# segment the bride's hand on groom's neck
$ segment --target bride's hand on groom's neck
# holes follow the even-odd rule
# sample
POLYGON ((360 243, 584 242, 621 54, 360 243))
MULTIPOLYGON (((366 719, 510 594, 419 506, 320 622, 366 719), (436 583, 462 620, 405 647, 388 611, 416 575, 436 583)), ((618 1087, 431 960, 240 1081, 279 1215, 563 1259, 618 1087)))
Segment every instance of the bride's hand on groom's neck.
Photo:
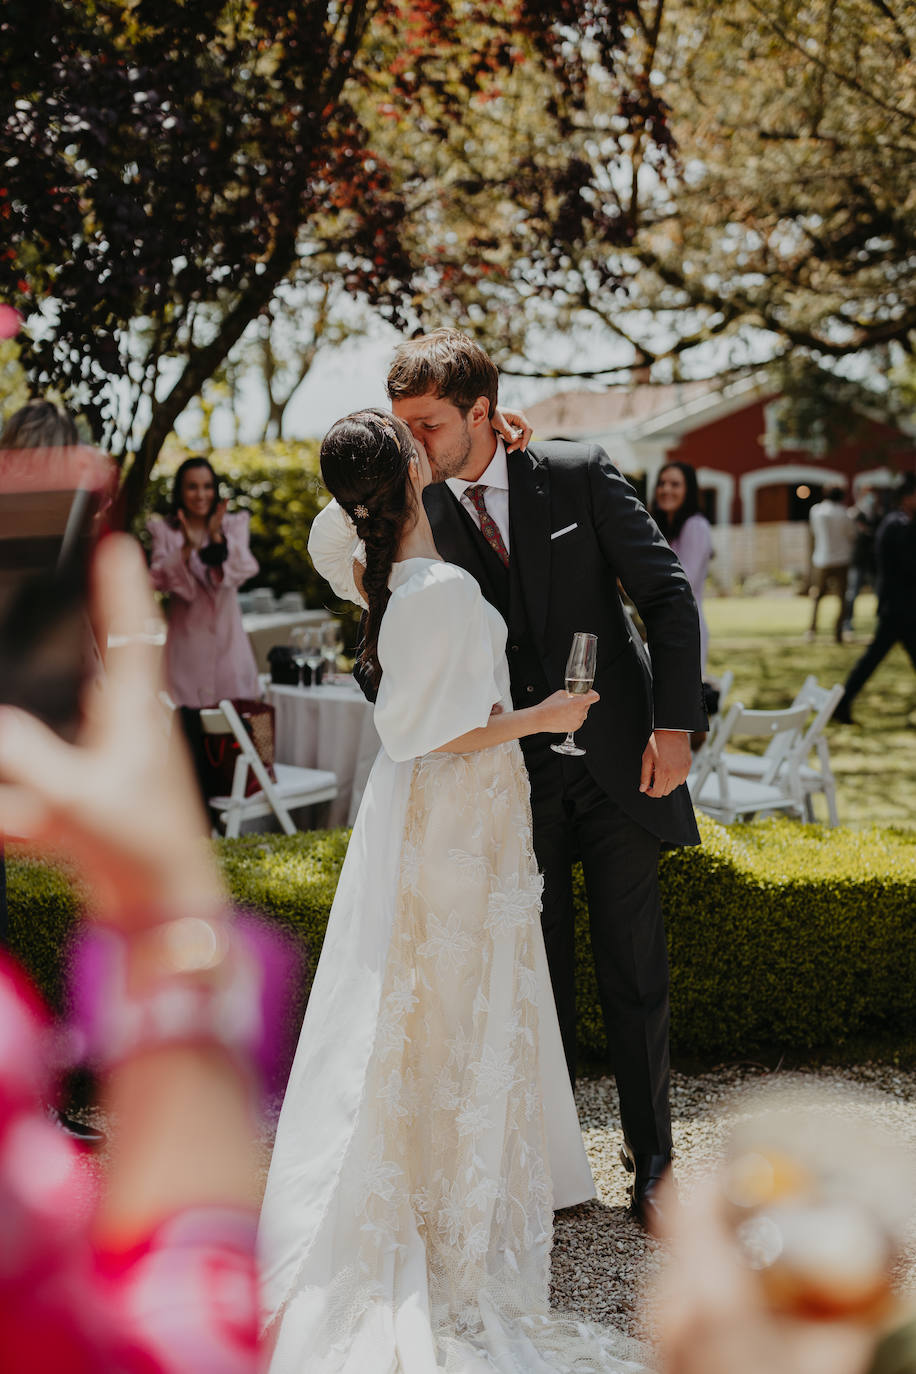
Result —
POLYGON ((498 406, 494 411, 492 419, 493 428, 498 435, 503 438, 507 451, 524 450, 527 446, 533 434, 533 430, 523 412, 505 410, 498 406))

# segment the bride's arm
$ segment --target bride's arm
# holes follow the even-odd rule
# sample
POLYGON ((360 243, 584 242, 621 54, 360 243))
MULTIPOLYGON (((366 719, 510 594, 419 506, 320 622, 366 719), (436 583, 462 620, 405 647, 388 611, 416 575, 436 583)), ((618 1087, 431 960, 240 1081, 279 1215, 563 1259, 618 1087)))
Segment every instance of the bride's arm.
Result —
POLYGON ((564 733, 578 729, 583 723, 590 707, 600 699, 594 689, 583 695, 569 696, 564 690, 559 690, 537 705, 507 712, 492 714, 487 725, 467 732, 444 744, 434 751, 461 753, 473 752, 526 736, 539 733, 564 733))
POLYGON ((470 575, 447 562, 419 565, 418 570, 393 592, 382 619, 377 651, 383 671, 374 711, 375 724, 385 751, 395 763, 437 752, 470 753, 539 732, 560 733, 580 727, 591 704, 599 699, 595 692, 573 698, 559 691, 540 703, 515 711, 493 713, 493 705, 501 696, 496 646, 480 588, 470 575))

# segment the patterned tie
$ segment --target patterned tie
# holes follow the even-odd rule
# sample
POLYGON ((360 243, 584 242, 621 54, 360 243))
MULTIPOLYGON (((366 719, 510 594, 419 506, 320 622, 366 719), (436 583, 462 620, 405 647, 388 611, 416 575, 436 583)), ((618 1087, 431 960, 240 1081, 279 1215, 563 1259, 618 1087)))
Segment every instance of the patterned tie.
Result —
POLYGON ((471 501, 479 517, 481 531, 488 543, 498 556, 504 565, 508 567, 509 561, 509 555, 498 526, 488 511, 485 502, 484 494, 487 488, 484 484, 466 488, 465 494, 471 501))

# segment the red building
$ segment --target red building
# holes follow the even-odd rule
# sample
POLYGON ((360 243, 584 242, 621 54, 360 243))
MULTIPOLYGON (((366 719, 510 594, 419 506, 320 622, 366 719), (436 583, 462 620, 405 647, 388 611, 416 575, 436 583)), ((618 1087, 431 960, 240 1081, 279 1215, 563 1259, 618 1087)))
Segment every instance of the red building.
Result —
POLYGON ((830 448, 816 441, 803 449, 784 447, 780 424, 782 403, 760 375, 725 385, 712 381, 662 385, 647 384, 601 392, 579 390, 559 393, 526 409, 538 438, 588 439, 601 444, 646 497, 651 497, 655 477, 665 462, 677 459, 696 467, 706 510, 713 525, 747 527, 806 522, 808 509, 829 486, 843 486, 853 500, 864 487, 893 488, 901 471, 916 469, 916 443, 913 436, 871 414, 860 414, 845 441, 830 448))

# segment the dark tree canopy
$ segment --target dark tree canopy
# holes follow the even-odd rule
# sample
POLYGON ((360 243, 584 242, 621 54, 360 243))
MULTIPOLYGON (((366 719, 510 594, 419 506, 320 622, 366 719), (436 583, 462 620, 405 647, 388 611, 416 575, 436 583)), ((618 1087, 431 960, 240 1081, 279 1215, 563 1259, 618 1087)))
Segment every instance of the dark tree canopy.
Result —
MULTIPOLYGON (((562 146, 585 104, 590 63, 615 66, 631 5, 610 0, 501 0, 460 6, 448 0, 95 0, 7 0, 0 18, 0 54, 7 77, 0 95, 0 216, 3 220, 0 296, 28 317, 22 358, 35 390, 54 385, 84 413, 99 439, 125 459, 128 512, 136 509, 153 463, 173 423, 288 279, 338 281, 401 324, 417 294, 467 283, 477 269, 499 270, 458 231, 463 257, 456 252, 450 218, 464 203, 490 201, 495 219, 527 221, 529 254, 554 263, 588 232, 619 240, 624 231, 588 193, 590 167, 562 146), (545 97, 554 137, 552 157, 515 163, 469 156, 467 178, 445 196, 446 213, 436 213, 437 150, 454 147, 469 118, 518 87, 521 71, 545 97)), ((663 112, 647 90, 626 95, 628 118, 664 127, 663 112)))

